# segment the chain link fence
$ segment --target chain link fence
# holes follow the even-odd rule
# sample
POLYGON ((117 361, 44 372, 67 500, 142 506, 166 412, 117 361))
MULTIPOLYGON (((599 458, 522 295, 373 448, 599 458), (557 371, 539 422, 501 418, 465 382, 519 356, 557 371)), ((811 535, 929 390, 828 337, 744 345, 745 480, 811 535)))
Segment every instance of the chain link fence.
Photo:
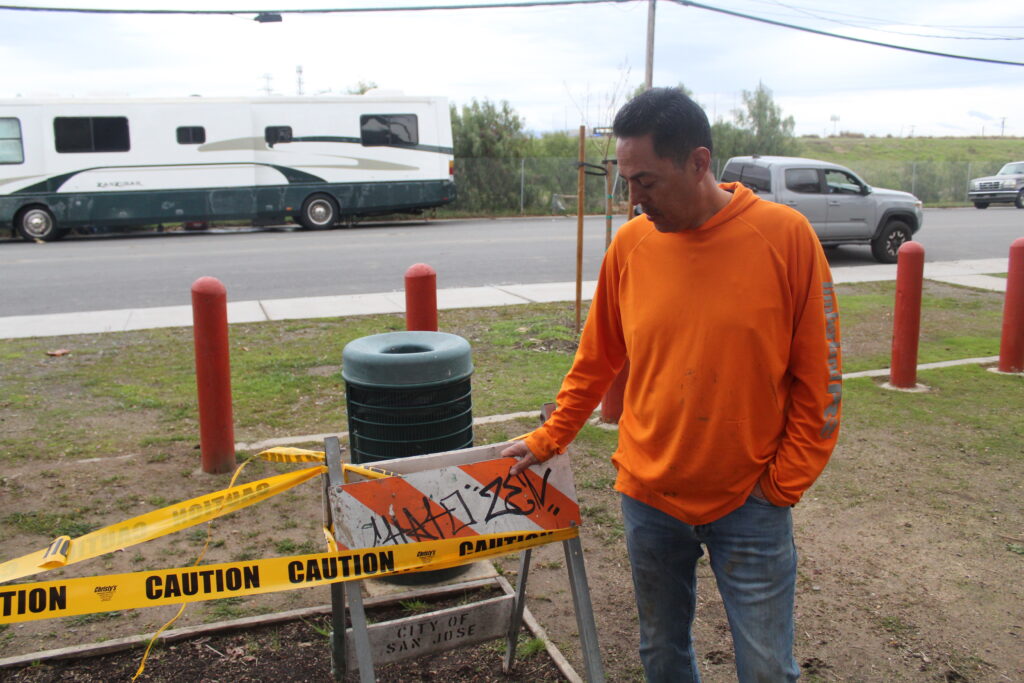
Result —
POLYGON ((901 190, 912 193, 928 205, 968 204, 966 196, 969 181, 973 178, 995 174, 1004 165, 1002 161, 987 162, 969 161, 958 162, 940 161, 921 161, 901 162, 866 160, 841 164, 852 169, 872 186, 901 190))
MULTIPOLYGON (((522 215, 552 215, 575 214, 577 205, 578 160, 573 158, 538 157, 519 159, 456 158, 456 182, 459 198, 445 210, 457 214, 522 215)), ((606 181, 604 176, 585 175, 585 213, 605 213, 606 181)), ((626 195, 623 183, 618 182, 614 199, 621 210, 625 210, 626 195)), ((601 159, 588 159, 587 163, 601 165, 601 159)), ((615 166, 611 172, 615 180, 615 166)))
MULTIPOLYGON (((577 162, 576 158, 535 157, 518 159, 461 158, 456 160, 457 201, 438 213, 454 215, 553 215, 575 214, 577 202, 577 162)), ((996 174, 1004 162, 895 161, 864 160, 842 162, 872 186, 910 192, 929 205, 968 205, 966 194, 970 178, 996 174)), ((586 175, 585 208, 587 214, 604 214, 606 197, 605 177, 586 175)), ((613 211, 617 214, 625 213, 628 196, 625 184, 618 179, 613 164, 613 211)), ((718 172, 725 161, 716 159, 713 166, 718 172)), ((588 159, 586 163, 602 165, 602 159, 588 159)))

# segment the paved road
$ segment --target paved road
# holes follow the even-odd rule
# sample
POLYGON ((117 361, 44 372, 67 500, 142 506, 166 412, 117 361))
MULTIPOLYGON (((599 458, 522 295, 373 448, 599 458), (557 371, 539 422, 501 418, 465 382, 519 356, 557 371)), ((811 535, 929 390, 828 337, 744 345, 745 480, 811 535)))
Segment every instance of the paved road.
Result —
MULTIPOLYGON (((43 245, 0 239, 0 316, 188 305, 190 283, 206 274, 223 280, 233 301, 350 294, 401 290, 404 270, 414 262, 428 262, 439 271, 439 288, 569 281, 575 279, 576 225, 575 218, 529 218, 525 219, 461 220, 414 223, 378 223, 324 232, 304 232, 287 229, 264 229, 247 231, 78 237, 43 245)), ((980 211, 973 209, 926 210, 925 227, 917 238, 925 245, 928 261, 1005 257, 1014 238, 1024 236, 1024 211, 1001 207, 980 211)), ((604 245, 604 218, 587 218, 585 228, 584 279, 595 279, 604 245)), ((874 264, 867 247, 845 247, 829 252, 830 261, 837 266, 866 266, 874 264)))

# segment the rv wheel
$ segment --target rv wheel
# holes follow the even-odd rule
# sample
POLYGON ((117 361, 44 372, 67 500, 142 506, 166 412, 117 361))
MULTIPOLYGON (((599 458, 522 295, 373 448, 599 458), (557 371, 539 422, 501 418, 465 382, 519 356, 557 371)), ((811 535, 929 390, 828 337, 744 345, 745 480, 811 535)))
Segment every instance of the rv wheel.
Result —
POLYGON ((16 219, 17 230, 26 241, 52 241, 63 237, 64 231, 59 229, 53 215, 45 206, 33 206, 20 211, 16 219))
POLYGON ((299 222, 304 229, 315 230, 328 229, 334 225, 338 218, 338 209, 334 200, 327 195, 319 194, 308 197, 303 204, 299 217, 299 222))

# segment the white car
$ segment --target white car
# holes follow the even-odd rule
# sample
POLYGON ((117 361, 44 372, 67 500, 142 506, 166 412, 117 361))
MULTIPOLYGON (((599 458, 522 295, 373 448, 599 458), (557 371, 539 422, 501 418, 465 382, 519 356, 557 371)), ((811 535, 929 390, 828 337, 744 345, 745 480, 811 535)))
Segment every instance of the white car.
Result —
POLYGON ((969 184, 968 199, 979 209, 986 209, 991 203, 1012 203, 1019 209, 1024 209, 1024 161, 1006 163, 995 176, 991 176, 972 179, 969 184))

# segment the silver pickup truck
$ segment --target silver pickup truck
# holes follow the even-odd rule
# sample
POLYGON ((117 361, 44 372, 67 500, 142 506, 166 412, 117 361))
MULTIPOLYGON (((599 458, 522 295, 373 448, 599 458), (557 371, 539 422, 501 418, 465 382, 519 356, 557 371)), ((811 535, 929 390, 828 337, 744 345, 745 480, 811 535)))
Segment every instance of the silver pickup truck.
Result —
POLYGON ((1012 203, 1019 209, 1024 209, 1024 160, 1005 164, 995 176, 976 178, 972 179, 969 184, 968 197, 977 209, 985 209, 992 203, 1012 203))
POLYGON ((920 229, 923 219, 922 202, 910 193, 871 187, 848 168, 823 161, 794 157, 744 156, 729 158, 721 174, 721 182, 741 182, 765 199, 790 206, 804 214, 811 223, 822 245, 827 247, 845 244, 868 244, 875 259, 883 263, 896 263, 898 248, 920 229))

